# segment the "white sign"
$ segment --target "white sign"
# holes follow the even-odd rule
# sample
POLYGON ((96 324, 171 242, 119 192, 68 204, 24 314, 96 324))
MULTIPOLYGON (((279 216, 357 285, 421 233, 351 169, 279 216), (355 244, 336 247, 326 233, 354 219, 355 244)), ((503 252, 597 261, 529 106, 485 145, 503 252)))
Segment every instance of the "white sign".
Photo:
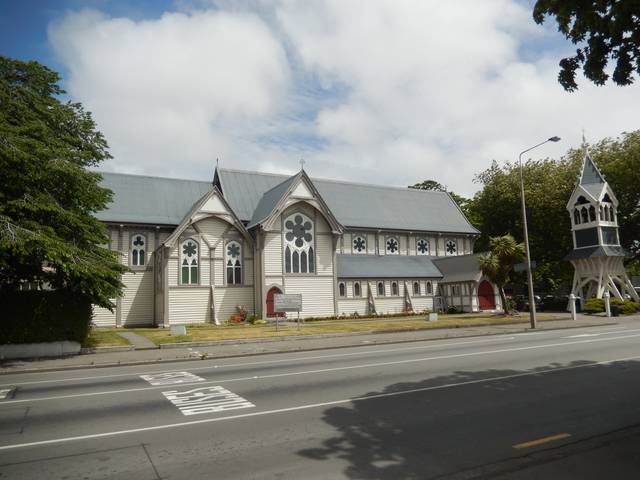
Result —
POLYGON ((203 387, 180 392, 176 390, 163 392, 161 393, 170 401, 186 416, 198 414, 222 412, 232 410, 255 407, 255 405, 241 397, 220 386, 213 386, 211 387, 203 387))
POLYGON ((147 381, 152 385, 156 386, 189 383, 204 381, 205 379, 188 372, 166 372, 168 373, 163 373, 144 375, 140 375, 141 378, 147 381))
POLYGON ((274 294, 274 312, 298 312, 302 310, 302 294, 274 294))

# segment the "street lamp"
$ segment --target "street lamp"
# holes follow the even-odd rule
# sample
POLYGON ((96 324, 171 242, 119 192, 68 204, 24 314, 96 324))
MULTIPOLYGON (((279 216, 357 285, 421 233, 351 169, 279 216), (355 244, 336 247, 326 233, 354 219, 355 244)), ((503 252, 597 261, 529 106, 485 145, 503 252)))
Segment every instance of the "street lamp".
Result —
POLYGON ((536 309, 534 297, 533 282, 532 278, 531 263, 527 224, 526 209, 524 185, 522 161, 522 155, 548 142, 558 142, 561 137, 553 136, 546 140, 523 151, 519 155, 520 180, 521 194, 522 214, 526 256, 526 267, 528 284, 529 298, 530 324, 532 329, 536 329, 536 309))

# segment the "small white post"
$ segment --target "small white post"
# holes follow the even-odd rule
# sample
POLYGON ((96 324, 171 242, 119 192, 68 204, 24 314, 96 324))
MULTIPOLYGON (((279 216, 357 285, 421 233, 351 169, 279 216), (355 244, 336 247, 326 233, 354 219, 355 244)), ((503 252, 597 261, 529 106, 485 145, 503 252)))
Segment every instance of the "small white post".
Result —
POLYGON ((603 295, 605 307, 606 317, 611 317, 610 299, 610 295, 608 291, 605 291, 603 295))
POLYGON ((570 303, 570 307, 572 320, 576 321, 576 297, 572 292, 569 297, 570 303))

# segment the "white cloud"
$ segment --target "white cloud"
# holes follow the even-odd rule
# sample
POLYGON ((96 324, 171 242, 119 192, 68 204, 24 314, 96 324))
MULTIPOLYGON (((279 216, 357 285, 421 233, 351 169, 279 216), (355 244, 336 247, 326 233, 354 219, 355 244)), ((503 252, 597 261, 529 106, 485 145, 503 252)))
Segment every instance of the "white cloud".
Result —
POLYGON ((316 2, 282 0, 276 1, 219 2, 206 11, 207 2, 183 3, 186 13, 168 13, 157 20, 134 22, 85 11, 69 15, 50 29, 50 41, 69 71, 68 92, 93 111, 116 156, 110 168, 151 173, 210 178, 212 159, 220 155, 225 166, 280 171, 295 171, 299 157, 304 156, 311 175, 404 185, 432 177, 460 193, 471 194, 478 186, 471 183, 474 175, 495 160, 514 160, 520 151, 554 134, 563 137, 563 143, 548 145, 534 152, 536 157, 558 156, 579 143, 583 126, 592 140, 637 128, 636 109, 640 95, 636 87, 596 87, 582 80, 580 92, 568 94, 556 82, 559 54, 552 26, 536 27, 526 6, 514 0, 420 1, 359 1, 339 0, 316 2), (553 51, 535 47, 552 45, 553 51))

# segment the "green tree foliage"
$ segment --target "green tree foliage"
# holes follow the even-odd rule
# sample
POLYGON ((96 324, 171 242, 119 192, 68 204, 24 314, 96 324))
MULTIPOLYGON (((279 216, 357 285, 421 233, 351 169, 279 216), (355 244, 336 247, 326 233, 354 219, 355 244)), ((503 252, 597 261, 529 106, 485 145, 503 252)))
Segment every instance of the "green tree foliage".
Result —
POLYGON ((100 174, 86 170, 110 157, 104 137, 96 129, 90 114, 78 103, 63 103, 57 98, 65 92, 58 86, 59 75, 36 62, 26 62, 0 57, 0 291, 16 290, 21 282, 46 282, 56 289, 64 289, 85 296, 94 303, 111 308, 110 299, 122 291, 119 275, 125 268, 118 263, 115 254, 100 246, 108 242, 104 225, 93 217, 94 212, 104 209, 111 198, 111 192, 99 186, 100 174))
POLYGON ((507 300, 504 291, 504 286, 510 282, 510 276, 514 265, 523 261, 525 254, 525 248, 523 243, 519 243, 510 235, 504 235, 489 238, 489 252, 483 254, 478 257, 478 262, 483 274, 493 283, 498 287, 502 303, 505 313, 509 313, 507 300))
MULTIPOLYGON (((535 283, 547 291, 553 291, 562 285, 570 282, 573 272, 568 263, 562 258, 573 249, 570 220, 566 205, 576 183, 584 155, 584 149, 571 150, 560 160, 527 161, 524 165, 525 190, 531 255, 537 264, 537 269, 533 271, 535 283)), ((605 176, 620 202, 618 213, 621 243, 633 256, 630 267, 634 268, 640 261, 640 249, 637 241, 640 236, 640 131, 625 133, 618 139, 605 139, 589 148, 590 154, 605 176)), ((519 241, 523 241, 518 164, 508 163, 501 167, 495 161, 491 167, 476 176, 476 181, 483 186, 471 202, 473 214, 478 221, 478 227, 482 233, 475 246, 477 252, 489 248, 490 238, 510 233, 519 241)))
POLYGON ((445 186, 434 180, 425 180, 408 187, 414 189, 439 191, 448 193, 453 200, 460 208, 467 218, 474 226, 478 227, 478 220, 475 215, 475 211, 472 207, 472 199, 466 198, 448 190, 445 186))
POLYGON ((634 80, 634 72, 640 73, 640 2, 633 0, 537 0, 533 12, 535 23, 542 24, 548 16, 555 17, 560 32, 569 40, 578 47, 574 56, 565 58, 560 61, 559 83, 568 91, 575 91, 578 87, 575 79, 577 70, 582 68, 585 76, 596 85, 604 85, 610 76, 606 71, 610 59, 615 62, 612 79, 617 85, 630 85, 634 80))

